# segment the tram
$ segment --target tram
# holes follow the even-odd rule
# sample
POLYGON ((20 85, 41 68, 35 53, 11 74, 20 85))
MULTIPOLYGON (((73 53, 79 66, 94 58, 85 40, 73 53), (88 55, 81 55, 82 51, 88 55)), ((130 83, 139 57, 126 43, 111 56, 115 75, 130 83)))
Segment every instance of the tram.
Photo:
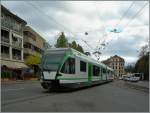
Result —
POLYGON ((55 88, 63 87, 68 88, 76 88, 98 84, 110 81, 113 81, 114 75, 114 70, 105 65, 104 64, 93 59, 91 57, 81 53, 71 48, 57 48, 53 49, 46 49, 42 57, 42 61, 40 66, 41 70, 41 77, 40 75, 41 86, 45 89, 49 90, 55 88))

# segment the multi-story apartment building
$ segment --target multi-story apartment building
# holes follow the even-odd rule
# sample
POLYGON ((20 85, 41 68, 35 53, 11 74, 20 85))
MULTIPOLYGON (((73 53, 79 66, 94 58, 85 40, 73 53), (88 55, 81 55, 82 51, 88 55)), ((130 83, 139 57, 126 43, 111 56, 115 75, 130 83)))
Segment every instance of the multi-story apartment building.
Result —
POLYGON ((111 68, 114 69, 115 73, 117 77, 122 76, 124 73, 124 66, 125 60, 119 56, 115 55, 116 56, 113 56, 104 61, 102 61, 102 62, 111 68))
POLYGON ((28 67, 24 64, 23 53, 23 30, 27 22, 22 19, 9 11, 8 9, 1 5, 1 44, 0 42, 1 50, 1 57, 0 59, 2 67, 3 65, 11 68, 15 68, 15 69, 19 68, 28 67))
POLYGON ((48 49, 48 44, 47 44, 45 39, 32 29, 31 27, 27 26, 24 28, 24 38, 23 36, 24 40, 24 58, 26 59, 27 56, 32 55, 39 54, 41 56, 43 52, 47 47, 48 49))

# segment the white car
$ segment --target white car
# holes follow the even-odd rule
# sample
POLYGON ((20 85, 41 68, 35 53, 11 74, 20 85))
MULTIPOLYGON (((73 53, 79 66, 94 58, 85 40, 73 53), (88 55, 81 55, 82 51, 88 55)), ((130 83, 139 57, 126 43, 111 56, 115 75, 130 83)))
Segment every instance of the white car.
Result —
POLYGON ((130 77, 130 80, 128 81, 136 82, 140 80, 140 77, 130 77))
POLYGON ((134 82, 136 82, 140 80, 140 77, 127 77, 123 80, 134 82))
POLYGON ((123 78, 124 77, 119 77, 119 80, 122 80, 123 78))

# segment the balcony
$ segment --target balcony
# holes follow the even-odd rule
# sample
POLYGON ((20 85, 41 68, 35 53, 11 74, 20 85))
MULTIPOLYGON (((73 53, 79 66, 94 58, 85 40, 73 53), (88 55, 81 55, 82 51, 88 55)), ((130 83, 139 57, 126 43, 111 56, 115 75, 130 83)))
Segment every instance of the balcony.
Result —
POLYGON ((33 45, 37 45, 37 42, 31 38, 26 36, 24 36, 24 43, 29 43, 33 45))
POLYGON ((22 48, 22 43, 16 41, 12 41, 12 45, 15 47, 20 48, 22 48))
POLYGON ((10 58, 9 54, 5 53, 1 53, 1 58, 5 58, 9 59, 10 58))
POLYGON ((13 55, 13 57, 11 57, 15 60, 21 60, 21 55, 13 55))
POLYGON ((32 55, 37 54, 39 54, 41 57, 41 53, 38 52, 29 48, 24 48, 24 53, 32 55))
POLYGON ((3 35, 1 38, 1 42, 8 43, 9 43, 9 38, 5 38, 3 35))

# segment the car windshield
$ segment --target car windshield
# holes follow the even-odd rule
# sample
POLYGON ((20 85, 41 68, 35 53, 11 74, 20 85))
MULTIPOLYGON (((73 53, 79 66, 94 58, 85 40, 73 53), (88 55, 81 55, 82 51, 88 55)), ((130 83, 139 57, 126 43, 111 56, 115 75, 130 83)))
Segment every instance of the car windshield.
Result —
POLYGON ((58 51, 60 52, 54 51, 56 52, 50 52, 44 55, 42 59, 42 63, 43 69, 53 71, 57 71, 59 66, 61 62, 64 57, 64 55, 65 51, 58 51))

